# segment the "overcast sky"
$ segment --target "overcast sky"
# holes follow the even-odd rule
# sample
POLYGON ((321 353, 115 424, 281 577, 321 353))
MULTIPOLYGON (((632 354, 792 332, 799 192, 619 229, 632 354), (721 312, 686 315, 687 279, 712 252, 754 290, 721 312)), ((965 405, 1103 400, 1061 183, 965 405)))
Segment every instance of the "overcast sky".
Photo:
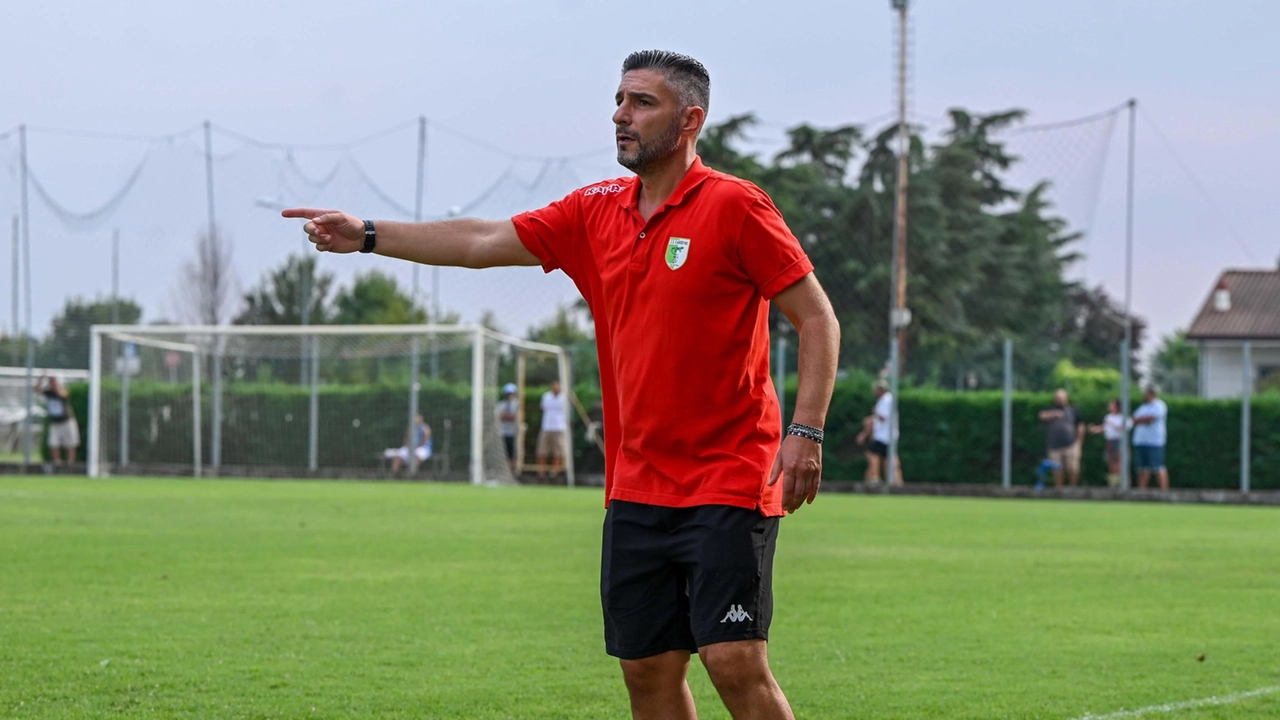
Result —
MULTIPOLYGON (((306 201, 341 203, 354 213, 388 218, 413 208, 418 115, 429 117, 426 215, 469 204, 507 173, 508 180, 475 209, 488 214, 511 212, 603 177, 624 174, 612 161, 610 116, 620 61, 631 50, 660 46, 702 59, 712 73, 712 121, 751 110, 767 121, 758 150, 769 151, 785 126, 801 122, 830 126, 882 117, 892 109, 893 20, 888 1, 831 2, 735 0, 623 3, 588 0, 499 0, 464 2, 250 2, 237 0, 93 2, 45 1, 5 4, 6 38, 0 45, 0 131, 28 123, 30 168, 48 195, 73 214, 101 207, 140 165, 139 179, 117 209, 94 218, 61 217, 33 191, 31 216, 35 328, 40 335, 68 296, 108 293, 110 228, 122 229, 122 291, 144 304, 145 320, 178 317, 173 296, 194 235, 206 226, 202 133, 195 131, 163 143, 61 135, 50 128, 150 136, 193 130, 204 120, 255 139, 293 144, 341 143, 400 125, 388 135, 350 149, 278 149, 253 147, 220 130, 214 134, 217 219, 233 237, 239 282, 246 288, 300 244, 300 230, 260 205, 306 201), (494 146, 488 149, 449 132, 460 131, 494 146), (538 158, 578 156, 563 163, 538 158)), ((1136 97, 1214 202, 1208 203, 1140 116, 1139 121, 1134 307, 1161 334, 1186 326, 1223 267, 1275 266, 1280 250, 1273 211, 1280 164, 1280 55, 1273 44, 1280 4, 1260 0, 1211 3, 1176 0, 1024 2, 918 0, 912 4, 912 110, 918 122, 935 128, 951 106, 983 111, 1025 107, 1035 124, 1089 115, 1136 97)), ((529 270, 482 273, 443 271, 441 302, 472 320, 488 307, 515 333, 575 295, 568 281, 529 270)), ((1113 134, 1094 214, 1087 182, 1073 190, 1064 182, 1063 210, 1091 231, 1077 278, 1123 293, 1124 121, 1113 134)), ((1037 172, 1064 173, 1097 155, 1100 134, 1054 133, 1032 148, 1037 172)), ((17 212, 16 136, 0 141, 0 213, 17 212)), ((380 266, 410 281, 405 263, 350 256, 322 258, 322 267, 345 279, 359 269, 380 266)), ((0 321, 10 328, 9 259, 6 222, 0 321)))

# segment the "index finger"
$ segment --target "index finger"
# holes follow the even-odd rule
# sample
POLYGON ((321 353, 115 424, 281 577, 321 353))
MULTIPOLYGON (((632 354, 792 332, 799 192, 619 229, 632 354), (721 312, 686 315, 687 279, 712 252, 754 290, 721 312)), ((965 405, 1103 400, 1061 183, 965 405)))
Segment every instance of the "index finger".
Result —
POLYGON ((323 215, 336 212, 337 211, 308 208, 290 208, 284 209, 281 213, 282 217, 287 218, 313 219, 323 215))

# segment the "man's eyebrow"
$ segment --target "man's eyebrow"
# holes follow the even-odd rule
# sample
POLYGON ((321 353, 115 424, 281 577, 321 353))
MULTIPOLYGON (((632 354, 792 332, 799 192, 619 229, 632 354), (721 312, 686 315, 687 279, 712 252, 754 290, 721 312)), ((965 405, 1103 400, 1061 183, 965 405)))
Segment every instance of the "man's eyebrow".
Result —
POLYGON ((658 101, 658 96, 649 93, 638 91, 618 91, 615 96, 615 99, 621 99, 625 95, 631 96, 632 98, 649 100, 652 101, 658 101))

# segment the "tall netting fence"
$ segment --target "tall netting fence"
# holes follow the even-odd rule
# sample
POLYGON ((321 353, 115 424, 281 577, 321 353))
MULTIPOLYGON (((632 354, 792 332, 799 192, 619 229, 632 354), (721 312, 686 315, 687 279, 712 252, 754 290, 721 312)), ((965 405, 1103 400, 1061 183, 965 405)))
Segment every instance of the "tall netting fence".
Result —
POLYGON ((502 374, 523 384, 513 368, 530 364, 552 368, 552 379, 568 382, 560 348, 520 340, 472 326, 412 326, 170 327, 96 326, 90 400, 89 474, 146 474, 276 477, 398 477, 485 482, 512 482, 519 467, 507 453, 497 412, 502 374))

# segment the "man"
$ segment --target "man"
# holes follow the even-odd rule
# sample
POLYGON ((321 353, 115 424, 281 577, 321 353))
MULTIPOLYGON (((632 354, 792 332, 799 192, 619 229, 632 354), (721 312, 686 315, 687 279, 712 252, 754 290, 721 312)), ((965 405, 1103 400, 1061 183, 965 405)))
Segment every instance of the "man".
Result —
POLYGON ((561 393, 561 386, 558 380, 552 380, 549 391, 543 394, 540 403, 542 419, 536 445, 536 451, 538 466, 538 478, 547 479, 547 468, 550 467, 550 478, 559 476, 564 461, 566 445, 567 417, 568 409, 566 396, 561 393))
POLYGON ((1160 490, 1169 490, 1169 478, 1165 462, 1165 451, 1167 440, 1167 428, 1166 423, 1168 411, 1166 403, 1158 397, 1157 387, 1149 385, 1144 389, 1144 403, 1134 412, 1133 419, 1134 430, 1132 439, 1134 447, 1135 465, 1138 471, 1138 486, 1143 489, 1147 489, 1152 471, 1156 472, 1160 490))
POLYGON ((409 463, 410 472, 416 472, 418 465, 431 457, 432 453, 432 437, 430 425, 426 424, 422 415, 417 414, 413 425, 406 434, 405 444, 394 452, 392 472, 398 472, 404 463, 409 463))
POLYGON ((518 389, 514 383, 508 383, 502 387, 503 399, 497 403, 495 411, 502 436, 510 470, 512 474, 516 474, 516 443, 518 431, 518 416, 519 406, 516 396, 518 389))
POLYGON ((55 466, 63 464, 63 449, 66 453, 66 462, 73 465, 76 461, 76 455, 80 440, 78 428, 73 409, 68 401, 68 392, 55 377, 46 376, 37 381, 35 392, 43 394, 46 400, 48 424, 48 440, 52 461, 55 466))
POLYGON ((1054 395, 1054 408, 1043 410, 1039 413, 1039 420, 1045 424, 1047 459, 1053 466, 1054 486, 1058 488, 1063 487, 1064 472, 1071 486, 1077 486, 1079 482, 1081 450, 1085 427, 1077 408, 1069 404, 1068 395, 1065 389, 1058 389, 1054 395))
POLYGON ((286 210, 284 216, 310 219, 304 228, 319 251, 346 252, 367 248, 385 255, 427 263, 477 268, 501 265, 541 265, 547 271, 561 268, 574 280, 592 312, 596 328, 606 432, 606 510, 603 534, 601 589, 607 652, 619 658, 635 718, 696 718, 686 678, 691 653, 697 651, 723 701, 735 719, 794 717, 768 666, 766 642, 772 615, 772 562, 780 517, 815 499, 820 482, 822 429, 835 379, 840 326, 807 258, 768 196, 752 184, 704 167, 695 152, 709 103, 709 75, 697 60, 675 53, 644 50, 625 59, 613 117, 618 161, 637 175, 596 183, 538 210, 499 223, 468 219, 424 224, 378 223, 373 228, 348 213, 307 209, 286 210), (771 299, 799 330, 799 380, 793 420, 783 437, 776 395, 769 377, 768 312, 771 299))
MULTIPOLYGON (((888 384, 883 380, 878 380, 873 387, 873 394, 876 400, 873 409, 873 413, 864 418, 862 431, 857 437, 858 444, 865 444, 869 437, 872 441, 865 454, 868 467, 863 481, 870 484, 880 483, 882 475, 881 467, 887 457, 891 434, 890 423, 893 408, 894 396, 888 391, 888 384)), ((895 476, 891 482, 897 485, 904 484, 900 460, 895 466, 895 476)))

